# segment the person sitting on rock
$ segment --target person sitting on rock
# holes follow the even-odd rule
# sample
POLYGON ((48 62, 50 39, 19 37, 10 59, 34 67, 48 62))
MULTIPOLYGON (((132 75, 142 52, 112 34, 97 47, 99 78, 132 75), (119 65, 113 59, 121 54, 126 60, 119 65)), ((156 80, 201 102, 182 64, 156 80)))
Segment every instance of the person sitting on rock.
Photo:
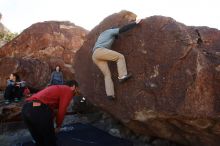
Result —
POLYGON ((104 76, 105 84, 105 88, 108 100, 109 99, 115 99, 114 87, 113 82, 111 77, 111 73, 109 69, 107 61, 113 61, 117 62, 117 64, 118 76, 119 82, 123 82, 127 80, 132 77, 132 74, 127 72, 126 64, 124 55, 115 51, 111 50, 111 47, 114 41, 118 36, 120 34, 127 31, 132 28, 136 26, 141 20, 142 19, 139 19, 134 22, 124 26, 120 28, 114 28, 108 29, 101 33, 98 38, 94 46, 92 52, 93 50, 92 59, 95 64, 96 64, 103 74, 104 76))
POLYGON ((62 85, 64 83, 63 80, 63 74, 62 74, 60 66, 56 66, 55 71, 52 72, 50 81, 49 85, 62 85))
POLYGON ((15 73, 11 73, 13 74, 10 74, 9 79, 7 81, 7 86, 4 93, 5 104, 8 104, 13 101, 18 102, 20 101, 23 95, 23 92, 26 85, 26 82, 25 81, 21 81, 19 75, 15 73))
POLYGON ((23 105, 22 112, 22 116, 33 138, 36 143, 36 146, 56 146, 56 139, 55 132, 56 134, 59 130, 62 124, 67 108, 71 102, 75 93, 79 91, 78 84, 75 80, 71 80, 66 82, 66 85, 55 85, 49 86, 35 94, 34 94, 29 98, 26 99, 27 102, 23 105), (53 118, 56 117, 56 129, 54 127, 53 118), (55 117, 55 114, 55 110, 57 110, 57 113, 55 117))

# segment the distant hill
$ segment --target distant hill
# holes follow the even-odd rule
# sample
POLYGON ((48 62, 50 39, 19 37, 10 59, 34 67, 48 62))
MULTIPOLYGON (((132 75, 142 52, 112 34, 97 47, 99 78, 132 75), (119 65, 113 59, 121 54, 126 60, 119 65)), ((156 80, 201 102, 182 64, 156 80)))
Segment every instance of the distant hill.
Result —
POLYGON ((0 33, 2 33, 6 34, 11 33, 0 21, 0 33))

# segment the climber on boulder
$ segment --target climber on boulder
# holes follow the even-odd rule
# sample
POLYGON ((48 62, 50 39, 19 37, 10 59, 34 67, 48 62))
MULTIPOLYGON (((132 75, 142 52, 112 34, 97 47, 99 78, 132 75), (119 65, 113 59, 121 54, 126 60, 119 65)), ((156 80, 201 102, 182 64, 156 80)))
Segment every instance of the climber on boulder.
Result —
POLYGON ((132 28, 133 28, 138 24, 140 23, 141 19, 137 19, 135 22, 128 24, 120 28, 114 28, 108 29, 101 33, 96 42, 94 47, 93 48, 93 53, 92 57, 93 61, 98 67, 101 71, 103 73, 105 82, 105 88, 108 100, 109 99, 115 99, 114 86, 111 76, 111 73, 109 69, 107 61, 113 61, 117 62, 118 76, 119 82, 121 83, 131 78, 132 76, 132 74, 131 73, 127 73, 127 69, 124 55, 115 51, 111 50, 111 47, 115 39, 117 39, 119 35, 120 34, 129 30, 132 28))

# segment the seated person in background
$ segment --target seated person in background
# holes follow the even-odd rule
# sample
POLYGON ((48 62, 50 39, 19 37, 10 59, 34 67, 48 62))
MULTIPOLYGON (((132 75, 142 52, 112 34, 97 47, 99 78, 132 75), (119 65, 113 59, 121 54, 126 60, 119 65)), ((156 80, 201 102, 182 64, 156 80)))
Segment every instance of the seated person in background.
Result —
POLYGON ((20 101, 22 96, 23 96, 23 91, 26 85, 25 81, 21 81, 19 76, 15 73, 11 73, 13 74, 10 74, 9 79, 7 81, 7 86, 4 93, 5 103, 6 104, 8 104, 13 101, 18 102, 20 101))
POLYGON ((63 85, 63 74, 62 74, 60 66, 56 66, 56 68, 54 72, 53 70, 51 77, 49 85, 63 85))

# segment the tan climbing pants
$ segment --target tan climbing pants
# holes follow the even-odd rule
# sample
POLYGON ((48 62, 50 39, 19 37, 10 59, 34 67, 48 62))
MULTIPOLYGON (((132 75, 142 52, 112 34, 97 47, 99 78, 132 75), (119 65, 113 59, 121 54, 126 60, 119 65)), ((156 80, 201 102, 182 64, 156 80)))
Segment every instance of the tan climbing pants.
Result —
POLYGON ((107 61, 113 61, 117 62, 117 66, 118 74, 119 78, 124 77, 122 76, 127 75, 127 71, 126 64, 125 60, 124 55, 121 54, 115 51, 109 49, 103 48, 97 48, 94 52, 92 56, 93 61, 98 67, 100 69, 104 76, 105 84, 105 88, 107 96, 113 96, 115 95, 114 90, 114 85, 111 77, 111 73, 109 69, 107 61))

